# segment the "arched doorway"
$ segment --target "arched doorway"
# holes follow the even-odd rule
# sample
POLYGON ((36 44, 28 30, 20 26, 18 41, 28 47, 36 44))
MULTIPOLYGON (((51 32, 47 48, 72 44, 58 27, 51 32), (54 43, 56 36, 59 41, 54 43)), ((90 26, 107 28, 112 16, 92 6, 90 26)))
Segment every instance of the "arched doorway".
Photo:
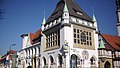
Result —
POLYGON ((77 68, 77 56, 74 54, 72 54, 71 57, 71 68, 77 68))
POLYGON ((34 62, 33 60, 34 64, 34 68, 36 68, 36 56, 34 56, 34 62))
POLYGON ((63 60, 61 55, 59 53, 58 58, 58 68, 61 68, 62 66, 62 64, 63 60))
POLYGON ((90 60, 91 65, 95 65, 95 58, 93 57, 91 57, 90 60))
POLYGON ((52 68, 54 64, 54 59, 50 54, 50 68, 52 68))
POLYGON ((104 68, 110 68, 110 66, 111 66, 109 62, 108 61, 104 64, 104 68))
POLYGON ((47 58, 43 57, 43 67, 46 67, 46 59, 47 58))

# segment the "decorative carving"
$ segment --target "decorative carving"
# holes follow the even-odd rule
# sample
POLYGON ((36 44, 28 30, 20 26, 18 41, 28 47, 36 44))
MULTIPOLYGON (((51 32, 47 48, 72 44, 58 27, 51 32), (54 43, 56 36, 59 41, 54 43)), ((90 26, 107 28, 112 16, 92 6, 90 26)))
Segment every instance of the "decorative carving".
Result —
POLYGON ((89 56, 88 50, 87 52, 85 49, 82 53, 82 57, 86 60, 88 60, 89 56))

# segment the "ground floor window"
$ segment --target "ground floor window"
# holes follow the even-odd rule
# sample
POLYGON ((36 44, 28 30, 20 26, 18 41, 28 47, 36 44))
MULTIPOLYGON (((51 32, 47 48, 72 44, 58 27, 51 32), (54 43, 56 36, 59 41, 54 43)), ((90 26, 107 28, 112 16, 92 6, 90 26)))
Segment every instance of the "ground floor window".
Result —
POLYGON ((71 54, 71 62, 70 60, 71 64, 71 67, 74 68, 78 68, 78 66, 80 66, 81 61, 79 56, 75 55, 74 53, 72 56, 71 54))
POLYGON ((59 62, 58 67, 62 67, 62 64, 63 60, 61 55, 58 55, 58 64, 59 62))
POLYGON ((107 61, 104 65, 104 68, 111 68, 111 64, 107 61))
POLYGON ((120 61, 113 61, 114 64, 114 68, 120 68, 120 61))

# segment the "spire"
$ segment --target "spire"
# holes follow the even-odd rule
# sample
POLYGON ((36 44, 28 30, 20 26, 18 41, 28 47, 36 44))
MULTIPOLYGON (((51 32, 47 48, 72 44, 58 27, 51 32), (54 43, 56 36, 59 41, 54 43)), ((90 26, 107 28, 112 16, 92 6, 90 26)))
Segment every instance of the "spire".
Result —
POLYGON ((94 8, 92 6, 93 16, 93 22, 97 22, 94 11, 94 8))
POLYGON ((99 48, 105 48, 103 40, 102 41, 101 39, 99 48))
POLYGON ((95 15, 94 8, 92 6, 93 16, 92 21, 94 22, 94 26, 96 29, 96 31, 100 31, 99 30, 97 23, 97 20, 95 15))
POLYGON ((45 25, 46 21, 44 16, 43 20, 42 25, 45 25))
POLYGON ((63 11, 64 12, 68 12, 68 8, 66 4, 66 0, 65 1, 65 5, 63 11))
POLYGON ((97 22, 94 12, 93 15, 93 22, 97 22))
POLYGON ((44 16, 43 20, 42 25, 45 25, 46 22, 45 17, 45 10, 44 12, 44 16))
POLYGON ((44 17, 42 23, 41 29, 43 32, 44 28, 45 23, 46 25, 45 14, 45 10, 44 12, 44 17))

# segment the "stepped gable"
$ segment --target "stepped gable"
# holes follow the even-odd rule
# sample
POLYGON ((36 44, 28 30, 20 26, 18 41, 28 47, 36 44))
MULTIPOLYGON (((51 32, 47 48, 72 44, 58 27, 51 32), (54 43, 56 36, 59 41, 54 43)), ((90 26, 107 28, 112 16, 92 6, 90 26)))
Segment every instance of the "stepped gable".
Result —
POLYGON ((79 5, 72 0, 68 0, 64 1, 66 0, 63 0, 59 1, 55 9, 51 15, 48 19, 46 24, 45 25, 50 23, 52 21, 62 16, 63 11, 65 3, 66 1, 66 5, 67 5, 70 16, 76 17, 81 19, 86 20, 90 22, 94 22, 91 20, 93 19, 89 17, 79 6, 79 5))

